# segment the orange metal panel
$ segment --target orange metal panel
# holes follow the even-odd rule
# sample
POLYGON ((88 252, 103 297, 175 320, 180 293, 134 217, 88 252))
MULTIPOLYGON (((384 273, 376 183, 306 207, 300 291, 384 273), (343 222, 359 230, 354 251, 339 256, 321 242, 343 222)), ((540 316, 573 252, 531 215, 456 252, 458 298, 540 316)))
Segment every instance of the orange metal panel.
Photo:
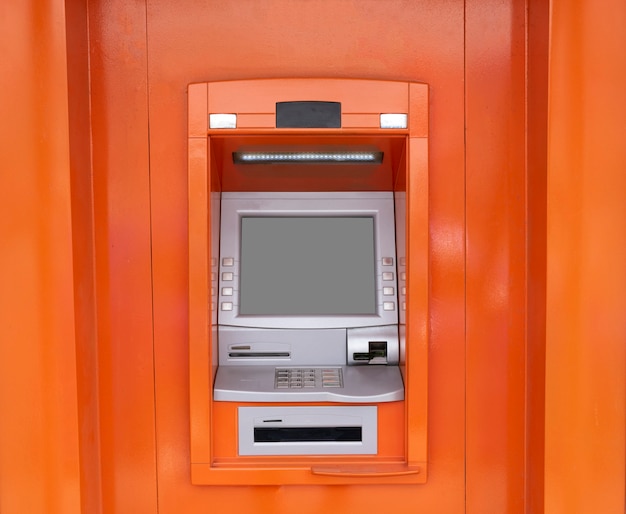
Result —
MULTIPOLYGON (((155 420, 155 402, 152 294, 151 223, 161 222, 158 216, 151 217, 148 116, 148 96, 146 46, 146 6, 139 2, 128 3, 122 0, 89 3, 90 58, 95 254, 95 271, 97 298, 99 415, 102 489, 102 510, 107 513, 157 512, 155 420)), ((183 124, 178 130, 185 135, 188 128, 183 124)))
POLYGON ((417 106, 428 106, 429 99, 428 92, 428 87, 424 84, 411 83, 409 89, 409 96, 411 108, 410 113, 409 125, 411 128, 411 136, 413 137, 428 138, 429 117, 421 115, 425 110, 414 108, 417 106))
POLYGON ((207 239, 209 232, 209 178, 207 174, 208 140, 204 138, 189 138, 188 184, 189 192, 188 238, 190 255, 196 256, 189 263, 189 339, 190 353, 196 357, 189 364, 191 420, 190 418, 191 456, 193 462, 211 463, 211 452, 209 435, 210 427, 210 405, 208 393, 212 388, 212 374, 209 367, 210 359, 210 331, 212 306, 208 308, 207 301, 213 281, 210 269, 209 245, 207 239))
POLYGON ((361 128, 371 128, 375 129, 380 127, 380 114, 357 114, 343 113, 342 116, 342 128, 354 128, 356 127, 361 128))
MULTIPOLYGON (((415 163, 410 170, 397 168, 401 162, 406 166, 406 137, 381 129, 368 135, 353 136, 342 129, 319 131, 307 135, 302 131, 281 130, 261 135, 235 129, 209 131, 208 143, 200 138, 189 138, 189 302, 191 439, 193 480, 195 484, 230 485, 376 483, 391 483, 418 483, 426 481, 426 448, 428 329, 428 172, 427 139, 414 146, 415 163), (415 213, 412 217, 412 251, 415 264, 415 302, 409 305, 408 322, 417 324, 418 329, 410 330, 411 362, 405 366, 412 403, 398 402, 379 406, 379 443, 377 456, 305 458, 280 457, 266 458, 242 458, 237 455, 236 404, 213 403, 211 397, 213 372, 208 363, 218 360, 210 337, 217 319, 209 314, 214 308, 214 300, 208 294, 213 272, 209 263, 218 257, 210 251, 211 241, 218 234, 219 224, 213 226, 211 213, 218 202, 218 197, 207 196, 207 178, 218 173, 225 190, 278 190, 301 191, 350 190, 392 190, 397 175, 414 174, 412 197, 415 213), (346 165, 332 167, 308 166, 286 175, 284 167, 266 165, 253 169, 240 169, 232 163, 231 153, 241 148, 274 145, 298 147, 337 145, 352 146, 374 146, 384 152, 383 164, 372 168, 346 165), (406 427, 405 420, 415 420, 416 427, 406 427)), ((428 97, 424 94, 415 96, 411 108, 420 111, 412 116, 421 132, 428 117, 428 97)), ((264 81, 248 81, 244 87, 239 82, 233 83, 235 95, 244 89, 249 103, 255 94, 254 84, 259 84, 262 100, 272 99, 264 81)), ((360 82, 332 80, 336 99, 344 98, 347 92, 358 96, 360 82)), ((200 119, 207 108, 203 96, 194 94, 189 97, 189 119, 200 119)), ((269 81, 276 86, 272 104, 282 100, 281 91, 294 89, 288 80, 269 81)), ((371 97, 370 110, 378 110, 378 97, 388 91, 387 82, 379 82, 379 92, 371 97)), ((373 93, 372 81, 364 82, 366 93, 373 93)), ((408 84, 394 90, 408 94, 408 84)), ((297 80, 296 84, 305 85, 305 81, 297 80)), ((189 87, 198 91, 199 84, 189 87)), ((324 81, 312 81, 317 85, 324 81)))
MULTIPOLYGON (((542 351, 545 207, 541 168, 545 157, 544 100, 532 94, 545 86, 545 77, 533 77, 533 44, 545 45, 531 24, 546 24, 545 10, 535 19, 537 3, 477 1, 451 6, 438 1, 325 0, 297 4, 284 0, 207 3, 154 0, 136 3, 106 0, 89 4, 89 36, 84 29, 86 3, 69 6, 66 44, 64 2, 10 3, 1 22, 5 54, 2 64, 4 169, 3 206, 8 229, 2 260, 3 286, 0 358, 0 407, 12 417, 0 417, 0 510, 10 512, 73 512, 98 504, 98 483, 102 478, 102 509, 108 512, 157 512, 166 512, 204 512, 208 506, 261 512, 322 511, 464 512, 465 506, 465 431, 467 427, 468 512, 518 512, 543 500, 542 451, 542 351), (207 119, 185 119, 185 88, 188 82, 293 75, 425 81, 431 84, 429 197, 432 295, 428 384, 429 482, 417 487, 364 486, 268 486, 260 488, 190 486, 187 328, 187 185, 185 176, 188 125, 201 136, 207 119), (92 110, 94 225, 90 230, 89 155, 86 132, 88 106, 92 110), (465 349, 465 244, 468 248, 467 345, 465 349), (90 96, 85 91, 86 38, 90 39, 90 96), (94 341, 69 343, 91 335, 98 326, 97 356, 94 341), (465 134, 468 142, 466 183, 463 165, 465 134), (524 77, 524 55, 530 58, 529 77, 524 77), (466 185, 468 237, 464 233, 466 185), (94 290, 97 324, 91 311, 94 290), (68 44, 69 74, 63 58, 68 44), (464 404, 467 368, 467 418, 464 404), (350 20, 339 30, 336 20, 350 20), (522 232, 530 238, 524 249, 522 232)), ((625 303, 624 157, 621 122, 624 118, 623 8, 619 0, 592 7, 590 0, 566 10, 560 0, 553 2, 548 271, 548 350, 546 370, 546 512, 624 510, 625 353, 622 307, 625 303)))
POLYGON ((345 79, 303 79, 299 80, 268 79, 252 84, 246 81, 218 82, 210 84, 209 113, 275 113, 277 92, 282 101, 304 101, 313 99, 323 101, 339 101, 342 105, 342 113, 371 113, 372 97, 377 99, 378 112, 408 113, 407 84, 402 82, 358 81, 354 88, 346 87, 345 79))
MULTIPOLYGON (((147 11, 152 213, 152 240, 154 277, 155 363, 159 508, 161 512, 203 512, 208 508, 277 513, 291 511, 296 504, 300 512, 388 510, 391 501, 396 512, 434 511, 462 513, 464 502, 464 430, 463 195, 463 4, 441 6, 441 1, 423 0, 415 2, 366 0, 339 2, 328 0, 295 4, 289 1, 200 3, 189 0, 174 3, 163 0, 150 0, 147 11), (411 487, 378 486, 376 496, 366 486, 268 486, 260 488, 190 486, 188 394, 187 309, 186 249, 187 195, 186 170, 186 90, 187 83, 237 78, 294 77, 360 77, 429 82, 433 87, 431 125, 436 128, 430 144, 431 172, 431 228, 433 233, 432 294, 438 299, 431 315, 431 344, 429 359, 429 447, 430 472, 427 486, 411 487), (337 19, 350 19, 348 28, 337 29, 337 19), (393 24, 395 37, 389 37, 389 23, 393 24)), ((133 88, 132 81, 113 65, 129 57, 120 50, 107 54, 111 60, 99 74, 133 88)), ((126 16, 126 6, 110 2, 109 23, 118 25, 126 16)), ((110 150, 114 155, 128 151, 117 146, 110 150)))
POLYGON ((273 128, 275 125, 275 114, 239 114, 237 117, 237 128, 273 128))
POLYGON ((527 350, 526 373, 526 487, 525 494, 526 512, 540 514, 544 513, 544 439, 545 405, 546 257, 546 217, 547 161, 548 135, 547 131, 549 16, 549 2, 532 2, 528 4, 527 25, 527 53, 527 119, 526 136, 527 140, 526 191, 527 219, 527 350))
MULTIPOLYGON (((407 416, 407 459, 410 464, 419 464, 427 462, 427 434, 428 426, 425 408, 411 408, 411 406, 426 406, 428 402, 428 370, 427 363, 430 328, 429 324, 430 300, 429 269, 429 257, 430 249, 428 224, 429 214, 428 139, 412 137, 409 140, 407 190, 407 296, 406 370, 407 416)), ((412 107, 420 107, 420 102, 416 102, 412 107)), ((426 95, 424 103, 428 104, 426 95)))
POLYGON ((0 509, 3 514, 19 514, 27 512, 56 514, 81 512, 81 504, 76 352, 74 271, 73 267, 70 159, 69 147, 65 15, 62 2, 50 1, 36 2, 5 1, 0 18, 0 44, 3 56, 0 62, 0 110, 2 114, 0 125, 0 241, 0 509))
POLYGON ((74 297, 77 373, 77 386, 81 483, 81 512, 100 513, 102 504, 100 463, 102 458, 100 450, 98 379, 98 358, 95 271, 93 178, 91 160, 91 132, 89 51, 87 1, 66 3, 68 81, 67 89, 69 122, 72 232, 74 279, 74 297))
POLYGON ((623 51, 626 46, 626 4, 619 0, 598 3, 587 0, 573 4, 558 0, 552 2, 549 99, 549 142, 547 209, 547 263, 545 463, 545 513, 586 512, 623 512, 625 508, 626 452, 626 265, 626 147, 624 143, 626 68, 623 51))
POLYGON ((203 106, 203 108, 193 109, 188 110, 187 116, 188 120, 188 133, 189 137, 202 137, 206 136, 208 125, 207 105, 208 101, 208 89, 206 84, 191 84, 188 89, 188 97, 189 105, 199 106, 203 106))
POLYGON ((525 487, 526 389, 526 211, 525 198, 526 178, 525 131, 526 127, 525 54, 526 37, 525 30, 526 2, 522 0, 507 2, 482 0, 466 2, 466 122, 468 129, 466 138, 467 296, 466 354, 467 358, 466 390, 467 414, 466 435, 467 513, 523 513, 525 487))

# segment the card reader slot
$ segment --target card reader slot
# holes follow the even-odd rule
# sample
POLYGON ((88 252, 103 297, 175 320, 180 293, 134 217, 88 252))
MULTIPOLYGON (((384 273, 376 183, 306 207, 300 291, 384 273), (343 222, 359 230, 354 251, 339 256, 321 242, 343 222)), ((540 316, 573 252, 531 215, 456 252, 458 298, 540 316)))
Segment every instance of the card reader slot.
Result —
POLYGON ((290 352, 251 352, 229 352, 229 358, 290 358, 290 352))
POLYGON ((368 352, 353 352, 353 361, 358 362, 365 362, 369 364, 387 364, 387 341, 368 341, 368 352))
MULTIPOLYGON (((227 358, 219 363, 222 365, 237 361, 249 363, 259 362, 261 365, 265 365, 267 361, 290 361, 292 357, 292 347, 289 342, 263 341, 253 341, 245 340, 243 341, 232 341, 225 346, 223 356, 227 358)), ((222 339, 222 333, 218 336, 222 339)))

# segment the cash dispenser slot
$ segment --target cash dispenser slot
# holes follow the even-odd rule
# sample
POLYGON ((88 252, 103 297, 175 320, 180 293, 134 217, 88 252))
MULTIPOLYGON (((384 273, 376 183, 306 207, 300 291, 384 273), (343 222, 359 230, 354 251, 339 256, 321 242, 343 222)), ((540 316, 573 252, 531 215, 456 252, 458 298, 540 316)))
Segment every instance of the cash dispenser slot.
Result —
POLYGON ((338 427, 334 426, 325 426, 321 427, 254 427, 254 443, 283 442, 287 443, 300 442, 342 441, 362 442, 362 426, 356 426, 338 427))
POLYGON ((378 415, 376 406, 344 406, 340 407, 304 406, 262 406, 258 407, 238 407, 239 438, 238 445, 240 455, 322 455, 347 454, 377 454, 377 435, 378 415))

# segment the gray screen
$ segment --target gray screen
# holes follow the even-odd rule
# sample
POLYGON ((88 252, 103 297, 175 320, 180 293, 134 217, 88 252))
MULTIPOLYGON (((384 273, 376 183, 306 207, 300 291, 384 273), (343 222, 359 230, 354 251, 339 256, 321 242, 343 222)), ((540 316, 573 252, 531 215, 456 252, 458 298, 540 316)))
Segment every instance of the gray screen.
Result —
POLYGON ((335 315, 376 314, 376 280, 374 232, 374 219, 370 217, 243 217, 241 223, 241 248, 239 313, 245 315, 335 315))

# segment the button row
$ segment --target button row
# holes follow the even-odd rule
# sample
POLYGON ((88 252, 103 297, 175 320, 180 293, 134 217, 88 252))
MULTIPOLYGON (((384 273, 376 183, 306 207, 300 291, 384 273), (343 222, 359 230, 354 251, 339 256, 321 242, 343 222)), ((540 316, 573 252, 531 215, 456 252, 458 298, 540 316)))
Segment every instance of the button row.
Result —
MULTIPOLYGON (((382 281, 392 281, 395 279, 394 272, 388 271, 382 271, 382 281)), ((389 301, 385 301, 383 304, 383 311, 394 311, 396 307, 395 306, 395 302, 389 301)), ((383 296, 395 296, 395 291, 394 287, 386 286, 383 289, 383 296)), ((394 259, 391 257, 382 257, 382 266, 394 266, 394 259)))
POLYGON ((399 274, 400 282, 399 286, 400 296, 400 308, 402 311, 406 311, 406 301, 403 300, 406 298, 407 289, 405 284, 407 277, 405 269, 406 265, 406 257, 400 257, 399 260, 400 269, 399 274))
MULTIPOLYGON (((221 260, 221 265, 224 267, 233 267, 235 263, 234 257, 223 257, 221 260)), ((234 272, 221 272, 221 280, 224 282, 232 282, 234 279, 234 272)), ((234 307, 233 302, 225 301, 226 302, 221 302, 220 307, 221 311, 232 311, 234 307)), ((221 287, 221 296, 227 297, 229 296, 233 296, 233 287, 221 287)))

